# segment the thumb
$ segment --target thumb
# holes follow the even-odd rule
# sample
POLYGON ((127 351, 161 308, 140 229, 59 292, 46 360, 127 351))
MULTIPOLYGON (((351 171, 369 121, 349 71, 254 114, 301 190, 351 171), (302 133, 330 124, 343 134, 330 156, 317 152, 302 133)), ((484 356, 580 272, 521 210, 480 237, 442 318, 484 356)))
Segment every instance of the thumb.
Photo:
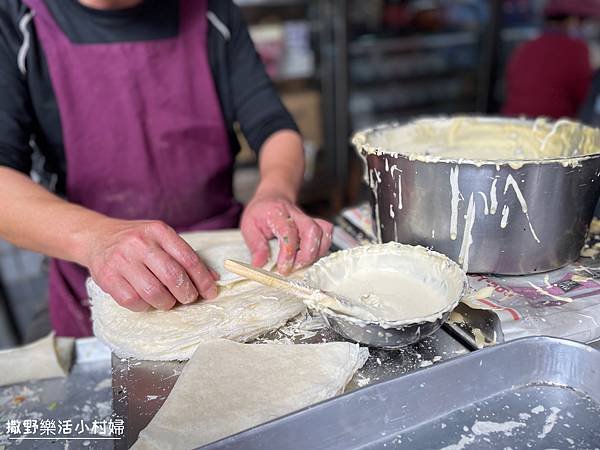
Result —
POLYGON ((252 264, 256 267, 262 267, 269 261, 270 251, 267 238, 263 234, 254 224, 249 224, 242 228, 242 234, 252 256, 252 264))

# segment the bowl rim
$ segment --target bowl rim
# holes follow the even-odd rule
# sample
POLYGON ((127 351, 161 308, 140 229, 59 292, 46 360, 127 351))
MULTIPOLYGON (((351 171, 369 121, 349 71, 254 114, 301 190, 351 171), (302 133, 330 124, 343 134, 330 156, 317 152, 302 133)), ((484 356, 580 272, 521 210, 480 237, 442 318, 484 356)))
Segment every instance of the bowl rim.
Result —
POLYGON ((310 280, 311 275, 322 267, 327 265, 333 260, 341 258, 344 255, 365 253, 371 251, 375 248, 380 248, 385 251, 391 249, 411 249, 409 251, 425 253, 429 256, 440 259, 449 266, 455 269, 462 279, 462 287, 460 292, 457 297, 440 310, 426 316, 395 321, 383 322, 364 320, 325 308, 320 309, 319 312, 328 316, 352 322, 359 325, 366 325, 379 327, 384 329, 395 328, 393 329, 402 328, 411 325, 415 325, 434 322, 442 318, 444 314, 448 313, 455 309, 460 302, 465 296, 469 290, 469 284, 467 275, 460 265, 445 255, 429 248, 418 245, 412 245, 399 243, 394 241, 384 243, 380 243, 368 244, 338 251, 331 254, 320 259, 305 271, 303 282, 309 286, 314 287, 310 280))

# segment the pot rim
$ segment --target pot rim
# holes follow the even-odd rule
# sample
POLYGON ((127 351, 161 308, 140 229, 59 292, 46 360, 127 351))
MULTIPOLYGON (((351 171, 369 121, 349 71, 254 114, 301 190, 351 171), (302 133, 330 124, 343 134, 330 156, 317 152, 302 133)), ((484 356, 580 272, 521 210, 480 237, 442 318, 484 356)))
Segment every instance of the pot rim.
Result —
MULTIPOLYGON (((450 116, 441 116, 424 116, 402 123, 397 121, 387 122, 359 130, 352 136, 351 141, 360 157, 364 158, 370 155, 385 156, 429 163, 469 164, 477 166, 489 165, 496 166, 510 166, 514 168, 519 168, 525 165, 560 164, 565 167, 572 166, 578 166, 582 162, 600 157, 600 146, 596 153, 576 156, 566 156, 542 159, 513 159, 495 160, 443 157, 433 155, 409 154, 402 152, 398 152, 378 146, 370 145, 368 137, 374 133, 390 129, 406 127, 419 120, 428 119, 433 120, 438 119, 447 120, 463 118, 488 120, 492 121, 496 120, 511 123, 521 124, 525 122, 533 124, 539 120, 547 120, 544 118, 532 119, 521 119, 493 116, 462 115, 450 116)), ((572 120, 568 121, 581 127, 590 129, 600 135, 600 130, 572 120)), ((548 121, 550 124, 554 124, 566 119, 548 121)))

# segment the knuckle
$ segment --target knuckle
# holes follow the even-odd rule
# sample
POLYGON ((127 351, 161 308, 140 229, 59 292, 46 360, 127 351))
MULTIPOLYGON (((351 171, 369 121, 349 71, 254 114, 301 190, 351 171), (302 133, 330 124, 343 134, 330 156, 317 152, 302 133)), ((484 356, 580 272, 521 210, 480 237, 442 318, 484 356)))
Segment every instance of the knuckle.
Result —
POLYGON ((184 276, 182 268, 174 261, 168 258, 163 264, 163 269, 166 277, 172 279, 176 279, 184 276))
POLYGON ((271 218, 275 219, 284 217, 286 214, 284 204, 280 201, 274 201, 270 207, 267 210, 265 215, 269 218, 271 218))
POLYGON ((186 269, 195 268, 203 265, 199 255, 190 247, 185 242, 173 256, 176 256, 176 261, 182 266, 186 269))
POLYGON ((168 285, 173 287, 176 288, 180 288, 185 287, 187 280, 185 274, 181 271, 176 271, 178 272, 173 272, 166 274, 165 278, 168 285))
POLYGON ((115 249, 114 252, 119 252, 123 255, 132 249, 142 249, 148 246, 145 235, 139 230, 132 230, 123 238, 119 244, 115 249))
POLYGON ((138 247, 147 247, 149 244, 148 239, 144 236, 142 232, 136 230, 136 232, 131 235, 129 239, 129 243, 130 245, 134 245, 138 247))
POLYGON ((298 234, 297 232, 297 228, 294 222, 292 221, 288 221, 282 228, 282 234, 287 237, 289 241, 292 241, 296 239, 298 234))
POLYGON ((177 276, 173 274, 165 274, 164 277, 163 281, 165 285, 169 286, 170 288, 179 287, 183 284, 179 281, 177 276))
POLYGON ((114 273, 113 268, 110 264, 105 264, 97 270, 94 277, 101 287, 107 286, 111 286, 113 281, 116 277, 116 273, 114 273))
POLYGON ((124 247, 120 246, 113 249, 109 254, 107 258, 107 264, 114 268, 118 268, 128 261, 128 250, 124 247))
POLYGON ((181 262, 185 269, 196 269, 203 266, 201 262, 200 258, 195 252, 191 251, 187 252, 186 250, 181 256, 181 262))
POLYGON ((153 234, 162 234, 167 233, 170 231, 170 227, 168 225, 161 221, 152 221, 145 225, 145 229, 146 233, 153 234))
POLYGON ((164 293, 161 285, 157 283, 151 282, 147 282, 140 288, 146 297, 152 300, 156 300, 161 298, 164 293))
POLYGON ((313 221, 309 226, 309 228, 308 232, 310 237, 320 238, 323 234, 323 230, 318 225, 318 224, 313 221))

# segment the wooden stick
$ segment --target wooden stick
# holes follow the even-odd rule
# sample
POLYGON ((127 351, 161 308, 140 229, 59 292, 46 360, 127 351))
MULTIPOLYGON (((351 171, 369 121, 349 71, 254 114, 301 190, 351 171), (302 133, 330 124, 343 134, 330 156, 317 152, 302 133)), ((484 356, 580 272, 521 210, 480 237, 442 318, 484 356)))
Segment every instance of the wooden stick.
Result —
POLYGON ((235 274, 257 282, 266 286, 275 288, 304 297, 312 295, 314 290, 284 278, 275 273, 251 266, 251 265, 238 261, 227 259, 224 263, 225 269, 235 274))

